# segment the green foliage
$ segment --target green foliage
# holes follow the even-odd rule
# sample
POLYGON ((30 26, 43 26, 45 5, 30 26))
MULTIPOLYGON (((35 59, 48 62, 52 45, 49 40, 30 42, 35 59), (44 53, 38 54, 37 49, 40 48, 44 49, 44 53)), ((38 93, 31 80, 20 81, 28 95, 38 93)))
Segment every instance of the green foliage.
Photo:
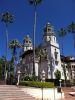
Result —
POLYGON ((32 4, 37 5, 43 2, 41 1, 43 0, 29 0, 29 3, 32 4))
POLYGON ((36 50, 36 54, 38 57, 41 64, 41 60, 43 59, 47 59, 47 54, 46 50, 42 49, 41 46, 40 44, 36 50))
MULTIPOLYGON (((6 58, 5 56, 6 62, 7 60, 8 52, 8 25, 9 23, 13 23, 13 18, 12 14, 7 11, 8 12, 6 12, 2 14, 2 18, 1 21, 5 23, 6 27, 6 58)), ((4 68, 6 74, 6 71, 8 68, 7 69, 8 65, 7 63, 9 62, 7 62, 5 64, 5 70, 4 68)))
POLYGON ((59 32, 58 32, 60 37, 64 37, 67 33, 65 29, 63 28, 61 28, 59 32))
MULTIPOLYGON (((60 31, 58 32, 59 33, 59 37, 62 38, 62 55, 64 55, 64 52, 63 49, 64 49, 64 38, 67 35, 67 30, 65 28, 61 28, 60 31)), ((65 70, 65 67, 63 63, 63 71, 64 71, 65 84, 67 79, 67 76, 66 76, 66 70, 65 70)), ((63 62, 64 63, 64 62, 63 62)))
POLYGON ((46 82, 53 82, 54 84, 54 86, 59 86, 59 79, 46 79, 46 82))
POLYGON ((9 78, 8 77, 6 83, 9 85, 16 85, 17 81, 17 77, 16 79, 12 73, 9 78))
POLYGON ((30 79, 32 81, 37 81, 38 79, 38 77, 36 76, 31 76, 30 79))
POLYGON ((69 25, 68 26, 68 32, 75 33, 75 23, 73 22, 69 25))
POLYGON ((52 82, 44 82, 32 81, 20 81, 20 85, 24 86, 28 86, 32 87, 43 88, 41 87, 46 88, 53 88, 54 87, 54 83, 52 82))
POLYGON ((57 69, 54 74, 55 74, 56 79, 60 79, 61 77, 61 72, 57 69))
POLYGON ((0 21, 7 23, 5 24, 9 23, 13 23, 13 18, 12 14, 7 11, 8 12, 3 13, 2 16, 2 20, 0 21))
POLYGON ((68 32, 72 34, 73 34, 73 39, 74 47, 75 49, 75 22, 72 21, 72 23, 68 25, 68 32))
POLYGON ((2 64, 0 64, 0 77, 1 79, 2 71, 2 64))
POLYGON ((10 66, 11 64, 11 69, 13 69, 12 71, 14 71, 14 64, 16 59, 16 49, 21 47, 21 46, 18 40, 17 39, 13 39, 15 40, 10 41, 9 48, 13 49, 12 50, 12 58, 10 64, 11 62, 10 66))
POLYGON ((3 76, 5 68, 5 61, 3 57, 1 58, 0 59, 0 78, 3 76))
POLYGON ((10 41, 9 48, 13 49, 13 57, 15 57, 16 53, 16 49, 21 47, 21 46, 18 40, 17 39, 13 39, 15 40, 10 41))
POLYGON ((37 81, 37 76, 30 76, 32 77, 28 76, 23 76, 21 80, 26 81, 37 81))

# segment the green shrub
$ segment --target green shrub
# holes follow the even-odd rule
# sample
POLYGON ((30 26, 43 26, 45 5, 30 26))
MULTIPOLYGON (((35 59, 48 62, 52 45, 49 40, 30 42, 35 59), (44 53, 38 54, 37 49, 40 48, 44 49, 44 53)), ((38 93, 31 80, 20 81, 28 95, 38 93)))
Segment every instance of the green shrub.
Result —
POLYGON ((21 79, 23 81, 37 81, 38 80, 37 76, 22 76, 21 79))
POLYGON ((57 69, 54 74, 55 74, 56 79, 60 80, 61 76, 61 72, 57 69))
POLYGON ((27 81, 31 79, 30 78, 29 76, 25 76, 24 79, 25 80, 27 81))
POLYGON ((53 88, 54 87, 54 83, 52 82, 44 82, 32 81, 20 81, 20 85, 33 87, 42 88, 42 87, 45 88, 53 88))
POLYGON ((46 79, 46 82, 53 82, 54 84, 54 86, 59 86, 60 84, 59 85, 59 80, 57 79, 46 79))

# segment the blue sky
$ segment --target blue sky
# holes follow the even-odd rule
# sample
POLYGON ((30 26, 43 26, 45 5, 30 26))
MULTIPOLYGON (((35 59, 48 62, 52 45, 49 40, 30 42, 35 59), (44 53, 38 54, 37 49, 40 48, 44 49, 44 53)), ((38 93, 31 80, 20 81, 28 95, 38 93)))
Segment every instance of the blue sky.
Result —
MULTIPOLYGON (((75 0, 43 0, 43 3, 37 7, 37 20, 36 37, 36 45, 38 45, 41 41, 42 43, 43 31, 44 27, 47 22, 53 23, 52 24, 54 27, 56 33, 57 39, 58 43, 59 41, 60 47, 61 49, 61 42, 62 42, 60 38, 58 37, 57 33, 60 29, 61 27, 65 27, 73 21, 75 22, 75 0)), ((33 28, 34 16, 33 18, 34 13, 34 9, 33 6, 29 5, 28 0, 0 0, 0 19, 1 21, 1 14, 7 11, 11 12, 14 16, 14 20, 13 24, 9 24, 8 30, 9 34, 9 41, 13 39, 18 39, 21 44, 22 44, 22 42, 24 38, 28 33, 32 39, 33 28)), ((0 58, 3 55, 5 55, 6 46, 5 41, 6 41, 5 32, 6 29, 4 23, 3 23, 0 21, 0 58)), ((72 35, 67 35, 64 40, 64 54, 67 55, 74 55, 75 51, 73 48, 73 46, 72 35)), ((11 50, 9 50, 8 57, 9 58, 11 58, 11 52, 12 54, 11 50)))

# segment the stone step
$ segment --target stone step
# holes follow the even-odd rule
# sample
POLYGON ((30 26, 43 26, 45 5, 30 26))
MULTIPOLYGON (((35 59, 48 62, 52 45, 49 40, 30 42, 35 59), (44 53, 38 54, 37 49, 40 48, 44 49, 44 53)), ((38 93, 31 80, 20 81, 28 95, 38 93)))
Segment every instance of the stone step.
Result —
POLYGON ((36 100, 36 99, 28 94, 23 92, 24 91, 19 90, 21 89, 16 86, 10 85, 0 85, 0 100, 36 100))
POLYGON ((33 98, 0 98, 0 100, 36 100, 33 98))
POLYGON ((13 94, 15 95, 11 94, 0 94, 0 98, 2 96, 8 97, 6 96, 12 97, 10 96, 17 97, 32 97, 29 95, 24 94, 26 95, 21 95, 13 94))

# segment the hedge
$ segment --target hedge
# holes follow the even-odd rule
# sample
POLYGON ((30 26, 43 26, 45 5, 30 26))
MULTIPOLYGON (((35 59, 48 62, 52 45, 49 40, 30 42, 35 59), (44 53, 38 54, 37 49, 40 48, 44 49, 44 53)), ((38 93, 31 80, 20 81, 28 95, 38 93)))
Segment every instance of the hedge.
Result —
POLYGON ((59 80, 57 79, 46 79, 46 82, 53 82, 54 84, 54 86, 59 86, 60 84, 59 80))
POLYGON ((44 82, 32 81, 20 81, 20 84, 18 85, 27 86, 40 88, 44 87, 42 88, 53 88, 54 87, 54 83, 52 82, 44 82))

